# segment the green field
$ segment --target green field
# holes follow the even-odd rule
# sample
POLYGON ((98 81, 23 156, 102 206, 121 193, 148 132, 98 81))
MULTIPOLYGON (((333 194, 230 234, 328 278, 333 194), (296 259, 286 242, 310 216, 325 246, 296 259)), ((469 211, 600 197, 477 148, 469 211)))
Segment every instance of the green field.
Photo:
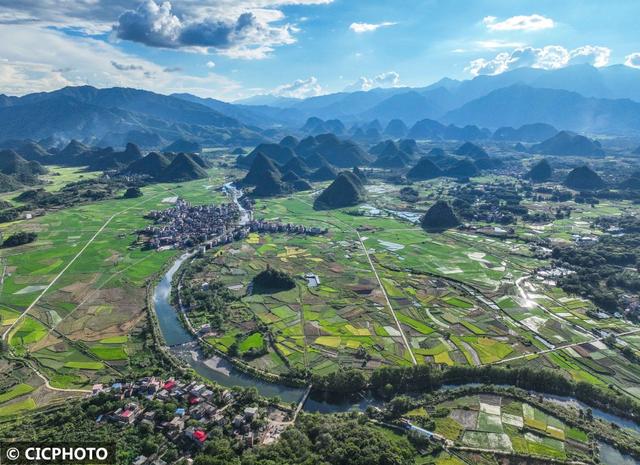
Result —
POLYGON ((4 403, 15 398, 31 392, 35 389, 27 384, 21 383, 15 386, 14 386, 9 390, 0 394, 0 404, 4 403))
POLYGON ((17 414, 21 412, 35 409, 37 406, 35 401, 31 398, 24 399, 25 400, 6 405, 0 405, 0 417, 10 416, 17 414))
POLYGON ((436 418, 437 432, 462 445, 476 448, 529 454, 558 459, 565 459, 569 456, 576 457, 587 457, 589 438, 584 430, 566 425, 561 419, 548 414, 529 404, 499 395, 482 394, 458 397, 438 405, 439 412, 448 412, 448 417, 436 418))
MULTIPOLYGON (((252 233, 245 239, 207 252, 190 278, 194 287, 206 281, 220 282, 236 299, 224 309, 221 323, 205 339, 224 354, 237 349, 237 355, 257 369, 283 375, 292 369, 324 374, 348 367, 370 371, 382 366, 408 366, 414 363, 476 366, 506 362, 513 366, 532 364, 539 368, 561 369, 574 380, 605 386, 610 384, 632 395, 640 396, 640 368, 628 363, 620 351, 589 341, 599 329, 617 333, 636 327, 614 318, 592 319, 594 304, 530 276, 551 262, 532 252, 531 237, 569 241, 574 233, 593 234, 592 220, 602 215, 616 215, 633 206, 628 201, 607 201, 593 207, 571 202, 572 217, 549 221, 549 225, 515 224, 519 237, 500 239, 473 229, 455 229, 439 233, 427 233, 397 212, 420 215, 440 196, 446 197, 458 184, 446 179, 414 184, 421 197, 414 205, 400 200, 400 186, 375 179, 368 187, 367 203, 347 210, 314 211, 314 191, 255 201, 255 218, 329 229, 326 235, 314 236, 252 233), (251 280, 269 265, 288 273, 296 283, 290 291, 250 295, 251 280), (584 345, 537 355, 539 351, 568 342, 584 345), (320 277, 320 285, 310 288, 304 276, 310 273, 320 277), (523 299, 518 280, 529 295, 523 299)), ((219 203, 227 199, 216 187, 242 173, 233 168, 219 166, 208 171, 211 178, 176 184, 145 185, 142 198, 107 200, 49 212, 43 216, 4 225, 3 235, 24 229, 39 233, 37 242, 12 249, 0 249, 0 257, 7 269, 0 294, 0 317, 3 327, 12 323, 54 279, 58 279, 9 334, 9 344, 16 355, 28 355, 54 386, 81 387, 130 374, 136 360, 146 356, 137 334, 145 327, 146 285, 179 252, 142 250, 136 232, 150 223, 144 216, 149 210, 168 208, 165 198, 177 196, 198 204, 219 203), (105 226, 88 246, 90 239, 105 226)), ((97 175, 76 169, 53 167, 48 190, 54 191, 69 181, 97 175)), ((212 315, 196 304, 188 316, 196 330, 212 323, 212 315)), ((484 433, 501 434, 495 418, 482 415, 484 433)), ((526 206, 536 213, 549 208, 547 204, 526 199, 526 206)), ((478 180, 489 184, 509 181, 508 177, 488 176, 478 180)), ((629 343, 640 352, 640 342, 629 339, 629 343)), ((534 441, 533 449, 552 446, 534 441)))
MULTIPOLYGON (((207 185, 222 181, 212 171, 212 179, 189 182, 178 185, 151 185, 143 188, 143 197, 136 199, 115 199, 80 205, 57 211, 26 221, 18 221, 5 226, 4 234, 27 228, 38 233, 38 241, 16 249, 1 249, 0 256, 11 271, 4 280, 0 294, 0 318, 3 325, 9 324, 37 298, 40 293, 71 261, 75 260, 13 330, 8 341, 18 354, 30 352, 42 372, 58 387, 88 387, 105 374, 101 360, 116 362, 123 375, 128 371, 128 361, 137 356, 138 344, 131 343, 130 333, 144 316, 146 301, 145 284, 175 255, 175 251, 144 251, 138 246, 132 246, 136 231, 148 223, 144 216, 149 210, 166 208, 170 205, 161 201, 168 196, 179 195, 196 203, 208 203, 222 200, 222 194, 209 189, 207 185), (82 253, 77 254, 107 221, 105 228, 82 253)), ((52 172, 59 172, 60 176, 49 176, 54 181, 46 188, 53 191, 70 181, 97 175, 73 169, 53 167, 52 172)))

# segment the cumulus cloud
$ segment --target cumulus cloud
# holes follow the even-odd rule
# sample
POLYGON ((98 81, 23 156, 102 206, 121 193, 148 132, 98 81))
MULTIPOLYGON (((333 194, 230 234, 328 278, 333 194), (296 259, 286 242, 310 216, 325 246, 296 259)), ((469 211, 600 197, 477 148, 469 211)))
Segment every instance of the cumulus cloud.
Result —
POLYGON ((252 12, 243 13, 233 20, 210 16, 193 19, 176 15, 169 0, 158 5, 154 0, 146 0, 135 9, 126 11, 119 16, 117 24, 114 28, 115 35, 120 39, 141 43, 148 46, 174 49, 186 48, 217 51, 229 56, 239 58, 264 58, 277 46, 295 43, 292 33, 296 29, 288 24, 275 26, 271 23, 282 18, 281 14, 263 11, 259 14, 252 12))
POLYGON ((629 67, 637 68, 640 69, 640 52, 636 52, 626 56, 624 64, 629 67))
POLYGON ((398 73, 394 71, 389 71, 370 78, 362 76, 354 83, 346 87, 344 91, 367 91, 374 88, 389 87, 396 87, 399 83, 400 77, 398 73))
POLYGON ((531 15, 519 15, 508 18, 502 21, 498 21, 498 18, 494 16, 488 16, 483 19, 483 24, 491 31, 514 31, 518 30, 525 31, 534 31, 552 28, 556 25, 553 20, 538 14, 533 14, 531 15))
POLYGON ((575 49, 570 52, 570 64, 590 64, 596 67, 601 67, 606 66, 609 62, 611 51, 609 48, 605 47, 586 45, 575 49))
POLYGON ((206 67, 210 69, 212 69, 216 66, 214 62, 213 61, 209 61, 206 63, 206 67))
POLYGON ((120 86, 139 87, 144 82, 144 88, 162 93, 187 92, 222 99, 232 99, 242 96, 242 88, 237 82, 220 75, 209 72, 204 76, 190 76, 176 70, 167 69, 147 60, 129 55, 106 42, 88 37, 71 37, 59 31, 31 25, 24 25, 18 28, 0 24, 0 70, 0 87, 6 94, 17 95, 34 92, 55 90, 61 87, 89 84, 98 87, 120 86))
MULTIPOLYGON (((75 28, 89 33, 108 32, 111 28, 115 19, 124 12, 132 8, 133 0, 27 0, 23 1, 7 0, 0 0, 0 23, 5 22, 19 23, 30 22, 75 28)), ((174 9, 179 12, 178 16, 184 15, 193 18, 209 16, 218 16, 227 19, 237 17, 244 12, 256 10, 275 10, 283 6, 296 5, 317 5, 330 4, 334 0, 173 0, 172 5, 174 9)))
POLYGON ((371 32, 383 27, 387 27, 392 26, 398 24, 394 22, 367 23, 354 22, 349 25, 350 30, 356 33, 360 33, 371 32))
POLYGON ((271 92, 271 94, 282 97, 297 98, 301 99, 321 95, 323 90, 316 77, 312 76, 306 79, 299 79, 291 83, 285 84, 278 87, 271 92))
POLYGON ((289 5, 321 5, 331 3, 335 0, 170 0, 143 0, 140 5, 132 0, 0 0, 0 24, 35 24, 45 27, 63 28, 90 35, 103 34, 113 31, 116 21, 114 37, 122 34, 123 38, 156 47, 175 48, 185 48, 202 51, 217 51, 231 57, 244 58, 264 58, 277 47, 295 42, 294 35, 298 30, 295 24, 288 24, 280 8, 289 5))
POLYGON ((544 69, 556 69, 575 64, 590 64, 597 67, 607 66, 611 52, 611 50, 605 47, 588 45, 571 50, 557 45, 552 45, 540 48, 528 47, 517 48, 511 52, 502 52, 491 59, 480 58, 472 61, 465 69, 474 76, 481 75, 495 75, 518 68, 529 67, 544 69))

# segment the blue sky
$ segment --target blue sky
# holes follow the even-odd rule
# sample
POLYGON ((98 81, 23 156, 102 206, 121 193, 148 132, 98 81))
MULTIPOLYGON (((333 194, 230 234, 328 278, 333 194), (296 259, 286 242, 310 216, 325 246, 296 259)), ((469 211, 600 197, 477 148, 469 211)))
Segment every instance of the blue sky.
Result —
POLYGON ((640 4, 634 0, 603 1, 599 0, 529 1, 481 0, 366 0, 174 0, 170 2, 115 0, 32 0, 26 1, 0 0, 0 92, 12 94, 51 90, 67 85, 125 86, 140 87, 164 93, 184 91, 229 100, 269 93, 292 97, 305 97, 330 92, 388 86, 424 86, 444 77, 467 79, 479 74, 496 74, 522 66, 556 68, 584 62, 599 66, 622 64, 640 67, 640 36, 637 32, 640 4))

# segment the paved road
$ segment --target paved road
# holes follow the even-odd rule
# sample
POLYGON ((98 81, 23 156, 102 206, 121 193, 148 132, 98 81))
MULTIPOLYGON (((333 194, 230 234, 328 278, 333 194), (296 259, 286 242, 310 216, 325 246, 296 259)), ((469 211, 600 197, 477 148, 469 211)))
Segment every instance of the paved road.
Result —
MULTIPOLYGON (((46 293, 64 274, 105 229, 113 219, 121 214, 146 202, 156 197, 161 194, 157 194, 142 201, 121 210, 115 213, 109 217, 82 248, 42 291, 27 308, 5 331, 2 335, 2 340, 6 341, 10 333, 20 321, 24 319, 46 293)), ((44 380, 47 388, 56 391, 86 393, 90 393, 91 391, 79 389, 65 388, 58 388, 51 386, 49 380, 35 367, 31 363, 27 363, 30 368, 35 372, 37 376, 44 380)))
POLYGON ((111 215, 82 248, 69 262, 54 278, 42 291, 20 316, 16 319, 2 335, 2 340, 6 340, 9 333, 29 312, 58 280, 95 240, 114 218, 125 212, 142 204, 160 195, 159 193, 142 201, 121 210, 111 215))
POLYGON ((388 306, 395 321, 397 327, 400 333, 404 343, 411 357, 413 365, 417 365, 417 362, 402 328, 394 310, 392 306, 382 283, 366 247, 360 234, 359 231, 355 230, 359 241, 364 251, 369 263, 372 270, 374 274, 388 306))
POLYGON ((2 340, 6 340, 8 335, 11 331, 30 311, 69 268, 91 244, 97 237, 116 216, 123 212, 121 211, 111 216, 107 220, 81 249, 69 262, 40 293, 36 298, 18 318, 7 329, 2 336, 2 340))
MULTIPOLYGON (((490 364, 500 364, 529 357, 533 355, 540 355, 578 346, 591 343, 602 341, 606 339, 606 337, 593 338, 593 339, 576 343, 568 344, 549 349, 547 349, 532 353, 509 358, 504 359, 496 362, 490 364)), ((615 337, 620 337, 640 333, 640 328, 617 334, 615 334, 615 337)))
POLYGON ((67 388, 59 388, 51 386, 49 380, 43 375, 33 366, 29 362, 29 366, 35 373, 39 377, 45 382, 45 386, 49 389, 53 391, 70 392, 75 392, 85 394, 89 394, 93 392, 90 390, 79 389, 67 388))

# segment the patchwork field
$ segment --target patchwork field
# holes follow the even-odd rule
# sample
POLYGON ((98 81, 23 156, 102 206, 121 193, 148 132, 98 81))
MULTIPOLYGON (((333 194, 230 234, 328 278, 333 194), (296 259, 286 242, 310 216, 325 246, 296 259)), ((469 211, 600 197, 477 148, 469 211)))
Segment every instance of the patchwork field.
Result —
MULTIPOLYGON (((32 361, 50 381, 52 386, 60 388, 90 388, 92 384, 123 376, 131 368, 130 361, 154 355, 142 351, 145 347, 145 337, 141 332, 145 325, 146 281, 158 272, 175 255, 175 251, 143 251, 137 243, 136 231, 148 223, 143 217, 148 210, 168 208, 161 200, 170 195, 178 195, 195 203, 209 203, 222 200, 225 196, 211 187, 223 183, 219 172, 212 172, 212 178, 178 185, 154 185, 143 188, 144 196, 137 199, 114 199, 65 209, 26 221, 12 223, 4 230, 5 235, 14 230, 31 230, 39 234, 36 243, 0 251, 0 257, 5 269, 0 296, 0 321, 3 333, 8 331, 7 340, 16 355, 30 355, 32 361)), ((61 176, 68 179, 81 174, 62 170, 61 176)), ((85 173, 81 176, 91 176, 95 173, 85 173)))
POLYGON ((564 459, 588 456, 589 444, 589 437, 584 431, 567 425, 557 418, 542 411, 528 404, 498 395, 483 394, 462 397, 440 404, 438 408, 440 412, 448 412, 446 417, 436 418, 436 432, 461 445, 476 448, 519 453, 558 459, 564 459))
MULTIPOLYGON (((590 302, 566 295, 552 284, 531 276, 545 261, 534 257, 526 241, 496 238, 456 229, 441 234, 427 233, 413 223, 421 205, 408 205, 397 200, 398 186, 377 183, 368 187, 368 204, 350 209, 317 212, 311 207, 316 192, 256 201, 255 218, 329 228, 327 236, 318 237, 251 234, 246 240, 207 253, 205 269, 196 275, 196 282, 220 282, 239 299, 224 326, 207 338, 210 343, 224 352, 253 332, 263 333, 267 350, 260 357, 247 360, 258 368, 279 373, 294 369, 305 369, 324 374, 342 367, 374 368, 378 366, 417 363, 480 365, 506 362, 515 365, 529 363, 567 370, 570 377, 599 384, 615 383, 632 394, 640 378, 615 349, 607 352, 600 342, 595 342, 596 357, 607 356, 607 370, 584 359, 596 330, 629 331, 629 326, 614 318, 595 321, 587 315, 595 309, 590 302), (296 277, 296 289, 271 295, 250 295, 250 281, 269 264, 296 277), (321 284, 315 288, 308 287, 305 274, 317 275, 321 284), (549 354, 534 355, 553 348, 549 354), (563 345, 583 344, 563 349, 563 345)), ((419 184, 426 198, 447 187, 445 180, 419 184)), ((208 322, 208 315, 196 311, 190 316, 197 329, 208 322)))
MULTIPOLYGON (((515 226, 520 238, 501 239, 473 231, 453 230, 438 234, 424 232, 415 222, 432 202, 453 186, 450 180, 416 183, 421 199, 412 205, 399 199, 399 186, 377 182, 368 185, 368 202, 358 207, 331 211, 314 211, 313 199, 326 183, 314 184, 315 191, 255 201, 255 218, 328 228, 328 234, 316 237, 252 234, 244 240, 206 253, 203 268, 194 274, 194 283, 219 282, 238 299, 229 306, 223 325, 210 330, 206 340, 223 352, 240 357, 257 368, 279 374, 301 369, 322 374, 349 367, 370 370, 382 365, 436 364, 451 365, 521 364, 562 369, 570 378, 602 385, 612 384, 639 397, 640 371, 617 350, 606 346, 600 332, 619 334, 637 327, 617 318, 593 318, 595 307, 588 301, 561 292, 552 281, 535 276, 535 270, 549 262, 533 255, 528 238, 538 236, 564 240, 577 231, 590 230, 588 220, 600 214, 620 214, 621 205, 601 204, 594 208, 577 205, 572 217, 553 221, 544 227, 515 226), (284 271, 295 278, 295 289, 273 294, 251 294, 250 281, 268 265, 284 271), (308 276, 318 277, 318 285, 311 285, 308 276)), ((197 204, 227 201, 218 187, 240 172, 218 164, 207 180, 145 187, 143 198, 109 200, 48 213, 42 217, 5 225, 5 235, 17 229, 38 232, 36 243, 0 251, 4 274, 0 295, 0 324, 15 355, 29 355, 54 387, 85 388, 128 372, 137 359, 147 357, 144 337, 146 282, 177 254, 173 251, 142 251, 134 231, 146 225, 145 212, 170 207, 163 199, 180 197, 197 204)), ((195 307, 189 317, 197 330, 211 323, 211 316, 195 307)), ((76 179, 93 174, 60 170, 61 179, 76 179)), ((627 344, 640 354, 640 343, 630 334, 627 344)))

